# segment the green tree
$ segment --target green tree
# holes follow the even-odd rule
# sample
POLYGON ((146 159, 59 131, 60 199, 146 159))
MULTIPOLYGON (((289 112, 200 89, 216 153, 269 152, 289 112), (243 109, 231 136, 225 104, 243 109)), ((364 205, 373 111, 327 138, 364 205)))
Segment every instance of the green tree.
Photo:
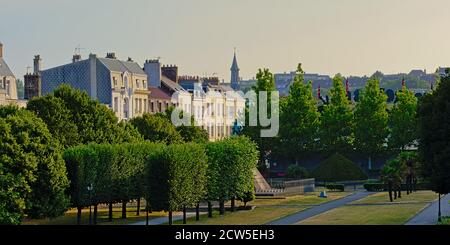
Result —
POLYGON ((201 127, 197 126, 185 126, 184 125, 176 127, 177 132, 179 133, 182 138, 184 142, 188 142, 203 143, 207 142, 209 138, 207 131, 201 127))
POLYGON ((133 129, 125 125, 119 125, 118 120, 113 111, 106 106, 101 104, 97 100, 92 100, 86 92, 75 89, 65 84, 63 84, 53 91, 53 93, 31 100, 28 107, 44 120, 56 138, 60 140, 65 147, 81 144, 87 144, 92 142, 99 143, 110 143, 135 142, 142 139, 133 129))
POLYGON ((73 146, 79 143, 80 139, 77 126, 72 120, 71 110, 67 109, 62 99, 54 96, 46 96, 42 97, 35 97, 27 103, 27 109, 36 113, 37 117, 38 116, 46 122, 48 128, 54 137, 56 137, 64 147, 68 147, 73 146))
POLYGON ((379 87, 379 82, 377 78, 371 78, 366 83, 365 89, 361 93, 360 100, 356 105, 354 116, 355 126, 354 130, 355 140, 355 146, 357 150, 368 155, 369 159, 369 169, 371 168, 370 163, 371 157, 382 152, 385 148, 385 144, 388 133, 388 127, 387 129, 388 119, 387 105, 386 103, 387 97, 384 92, 381 91, 379 87))
POLYGON ((158 115, 153 115, 146 113, 139 117, 136 117, 130 120, 130 123, 138 130, 145 140, 148 140, 154 142, 163 142, 167 144, 178 143, 182 142, 182 138, 176 129, 176 128, 166 117, 158 115))
POLYGON ((224 201, 231 200, 232 210, 234 207, 234 199, 243 199, 247 200, 254 193, 253 170, 255 169, 258 157, 257 145, 248 138, 241 136, 234 136, 223 140, 215 142, 210 142, 206 144, 206 151, 208 158, 208 165, 207 175, 209 178, 207 184, 207 195, 206 199, 209 201, 219 201, 220 214, 224 214, 224 201))
POLYGON ((58 141, 53 139, 44 122, 29 111, 12 106, 0 107, 0 126, 2 133, 0 137, 0 189, 0 223, 18 224, 25 213, 31 218, 52 217, 60 215, 65 211, 68 205, 68 200, 65 191, 69 183, 66 174, 66 170, 64 162, 61 157, 61 147, 58 141))
POLYGON ((390 134, 389 139, 389 144, 390 148, 399 151, 404 150, 407 146, 412 144, 417 138, 417 132, 418 128, 417 123, 417 99, 412 92, 405 87, 404 87, 399 91, 397 93, 397 101, 393 107, 390 113, 389 118, 390 134))
POLYGON ((280 129, 280 137, 285 150, 289 156, 295 159, 295 163, 298 164, 298 158, 300 154, 317 149, 316 148, 316 140, 318 135, 319 123, 319 113, 317 109, 316 101, 313 96, 312 91, 312 83, 304 84, 303 71, 299 63, 297 70, 297 74, 290 88, 289 95, 281 108, 280 129))
POLYGON ((321 123, 321 135, 320 139, 324 150, 331 152, 345 152, 352 149, 353 139, 353 116, 352 111, 345 89, 342 76, 336 75, 333 79, 333 86, 330 90, 330 103, 324 106, 324 110, 322 114, 321 123))
POLYGON ((259 69, 256 75, 257 83, 251 88, 256 95, 256 100, 251 103, 247 103, 245 113, 245 125, 241 133, 249 137, 257 144, 260 154, 260 167, 264 164, 264 160, 267 156, 272 150, 275 142, 274 138, 261 137, 261 130, 269 128, 261 126, 260 119, 260 110, 258 110, 257 117, 257 126, 250 126, 249 122, 249 111, 257 108, 259 109, 264 108, 264 105, 257 105, 259 102, 259 92, 267 92, 267 111, 268 118, 271 118, 271 111, 270 109, 272 104, 271 97, 272 92, 276 91, 275 81, 272 73, 267 69, 259 69))
POLYGON ((205 149, 200 145, 192 143, 175 144, 164 147, 162 150, 148 158, 148 163, 150 166, 148 176, 148 197, 153 210, 163 210, 169 212, 169 224, 172 224, 172 212, 181 210, 186 211, 186 207, 192 207, 198 204, 203 198, 206 192, 206 183, 207 179, 206 175, 207 167, 207 157, 205 153, 205 149))
POLYGON ((446 194, 450 192, 450 140, 448 136, 450 135, 450 126, 448 123, 448 118, 450 114, 450 96, 450 74, 448 73, 441 78, 439 85, 433 92, 425 95, 422 99, 418 109, 419 131, 419 152, 422 164, 422 173, 424 178, 430 181, 432 190, 440 194, 446 194))

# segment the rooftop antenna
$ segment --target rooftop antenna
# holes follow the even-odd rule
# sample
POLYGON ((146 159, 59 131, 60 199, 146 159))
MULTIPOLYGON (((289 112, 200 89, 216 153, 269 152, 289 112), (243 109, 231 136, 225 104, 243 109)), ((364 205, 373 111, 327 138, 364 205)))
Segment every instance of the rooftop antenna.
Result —
POLYGON ((75 49, 74 53, 76 54, 74 55, 80 55, 81 50, 84 50, 85 48, 80 47, 80 44, 78 44, 75 49))

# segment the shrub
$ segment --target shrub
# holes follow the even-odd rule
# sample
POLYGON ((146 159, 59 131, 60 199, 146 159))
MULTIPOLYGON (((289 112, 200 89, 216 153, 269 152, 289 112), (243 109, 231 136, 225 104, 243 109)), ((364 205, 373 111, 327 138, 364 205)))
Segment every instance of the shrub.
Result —
POLYGON ((343 192, 345 187, 343 184, 327 184, 326 187, 327 189, 335 191, 339 191, 343 192))
POLYGON ((385 185, 382 183, 366 183, 363 185, 366 190, 369 191, 377 192, 382 191, 385 189, 385 185))
POLYGON ((289 165, 286 172, 286 176, 289 178, 306 178, 308 175, 308 171, 303 167, 296 165, 289 165))
POLYGON ((364 172, 359 166, 340 154, 336 153, 327 159, 316 168, 312 173, 312 175, 316 180, 333 182, 337 181, 360 180, 364 180, 369 177, 364 172))

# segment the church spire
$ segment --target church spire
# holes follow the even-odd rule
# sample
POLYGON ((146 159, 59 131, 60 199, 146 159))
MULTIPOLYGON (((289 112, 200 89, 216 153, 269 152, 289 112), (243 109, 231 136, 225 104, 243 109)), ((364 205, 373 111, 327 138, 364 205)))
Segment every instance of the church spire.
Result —
POLYGON ((236 52, 236 48, 234 48, 234 55, 231 67, 231 81, 230 79, 231 87, 234 89, 238 89, 239 83, 239 68, 237 63, 236 52))

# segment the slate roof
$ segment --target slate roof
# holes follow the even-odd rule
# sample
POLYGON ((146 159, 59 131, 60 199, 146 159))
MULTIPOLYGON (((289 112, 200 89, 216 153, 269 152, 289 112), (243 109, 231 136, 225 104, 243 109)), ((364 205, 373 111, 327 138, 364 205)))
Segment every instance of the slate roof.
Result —
POLYGON ((147 75, 141 67, 135 62, 122 61, 117 59, 101 58, 97 59, 101 62, 111 71, 121 72, 121 73, 126 72, 135 73, 133 74, 147 75))
POLYGON ((161 78, 161 82, 165 84, 169 89, 175 91, 173 92, 180 91, 186 91, 180 85, 166 77, 167 76, 162 75, 161 78))
POLYGON ((1 56, 0 58, 0 76, 13 76, 14 78, 14 75, 8 66, 5 61, 1 56))
POLYGON ((149 87, 150 92, 151 90, 150 96, 151 98, 160 99, 171 99, 171 96, 167 93, 161 89, 157 87, 149 87))

